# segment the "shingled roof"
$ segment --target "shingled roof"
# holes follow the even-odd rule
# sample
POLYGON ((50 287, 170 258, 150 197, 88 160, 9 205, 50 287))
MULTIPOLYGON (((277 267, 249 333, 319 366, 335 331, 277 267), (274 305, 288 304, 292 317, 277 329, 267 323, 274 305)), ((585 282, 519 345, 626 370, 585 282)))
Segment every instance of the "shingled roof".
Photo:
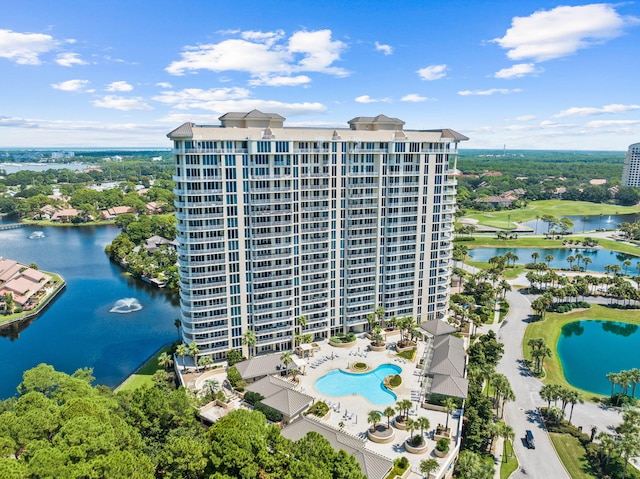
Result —
POLYGON ((438 336, 450 334, 458 330, 445 321, 434 319, 421 323, 420 323, 419 327, 428 333, 433 336, 438 336))

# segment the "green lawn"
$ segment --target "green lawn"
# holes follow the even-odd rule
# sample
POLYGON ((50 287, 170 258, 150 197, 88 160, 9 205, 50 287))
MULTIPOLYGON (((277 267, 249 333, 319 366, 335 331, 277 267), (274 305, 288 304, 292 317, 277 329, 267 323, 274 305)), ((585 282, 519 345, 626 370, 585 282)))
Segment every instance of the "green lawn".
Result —
MULTIPOLYGON (((480 224, 506 229, 510 226, 507 222, 524 222, 533 220, 544 215, 563 216, 577 216, 598 215, 631 214, 640 212, 640 206, 626 206, 612 205, 579 201, 555 200, 542 200, 531 202, 524 208, 510 210, 494 211, 487 212, 483 211, 471 211, 464 216, 478 220, 480 224)), ((546 231, 546 224, 540 221, 538 231, 546 231)))
POLYGON ((500 479, 506 479, 518 468, 519 464, 516 456, 515 456, 511 442, 507 440, 508 441, 504 441, 503 459, 500 466, 500 479), (503 461, 505 456, 508 451, 509 457, 507 458, 507 462, 503 461))
POLYGON ((549 433, 552 442, 557 453, 572 479, 596 479, 596 477, 590 473, 591 469, 585 456, 585 449, 580 443, 578 439, 568 434, 553 433, 549 433))
POLYGON ((565 379, 557 352, 556 347, 563 326, 569 322, 581 320, 608 320, 640 324, 640 315, 637 310, 618 310, 599 305, 592 305, 590 309, 575 311, 563 314, 555 313, 547 313, 544 320, 532 323, 527 327, 523 340, 523 356, 528 360, 532 359, 530 349, 527 345, 529 339, 542 337, 553 352, 551 357, 545 359, 544 364, 546 376, 543 381, 548 384, 559 384, 579 391, 585 400, 598 401, 603 396, 573 387, 565 379))
POLYGON ((161 369, 158 365, 158 357, 164 352, 170 353, 171 346, 167 346, 153 354, 138 370, 137 370, 116 388, 116 391, 130 391, 138 388, 146 384, 152 385, 152 377, 155 373, 157 371, 161 369))

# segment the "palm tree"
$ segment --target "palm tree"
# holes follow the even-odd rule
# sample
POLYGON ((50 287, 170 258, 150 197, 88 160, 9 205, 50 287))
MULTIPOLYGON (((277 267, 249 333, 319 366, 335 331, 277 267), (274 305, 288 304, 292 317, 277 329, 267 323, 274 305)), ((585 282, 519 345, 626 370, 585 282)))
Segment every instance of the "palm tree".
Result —
MULTIPOLYGON (((220 388, 220 384, 218 380, 214 379, 209 379, 204 382, 204 384, 208 390, 212 398, 213 398, 220 388)), ((209 356, 205 356, 203 357, 207 357, 209 356)))
POLYGON ((571 255, 566 258, 566 259, 569 264, 569 268, 570 270, 572 269, 572 265, 576 260, 577 259, 573 256, 571 255))
MULTIPOLYGON (((515 434, 513 429, 509 424, 503 423, 501 427, 500 435, 504 440, 504 448, 503 457, 505 457, 508 459, 504 462, 507 462, 510 455, 507 446, 507 441, 510 441, 512 443, 515 438, 515 434)), ((513 452, 513 445, 511 449, 513 452)))
POLYGON ((611 382, 611 398, 612 396, 613 398, 615 385, 618 384, 619 378, 619 377, 618 373, 611 372, 606 374, 606 378, 611 382))
POLYGON ((420 466, 420 470, 424 477, 429 478, 431 473, 435 472, 439 467, 438 461, 434 458, 429 458, 431 459, 421 461, 420 466))
POLYGON ((385 311, 383 307, 378 305, 375 309, 374 313, 377 318, 378 322, 382 327, 384 322, 385 311))
POLYGON ((540 257, 540 254, 538 252, 534 252, 531 254, 531 258, 534 260, 534 264, 536 264, 537 259, 541 258, 540 257))
POLYGON ((202 367, 203 369, 204 370, 212 364, 213 364, 213 360, 210 355, 204 355, 198 358, 198 366, 202 367))
POLYGON ((545 255, 545 260, 547 263, 549 267, 552 260, 553 262, 554 256, 550 254, 546 254, 548 255, 545 255))
POLYGON ((567 393, 566 397, 567 403, 571 404, 570 415, 568 421, 570 425, 571 423, 572 415, 575 404, 580 403, 584 403, 584 402, 580 395, 577 391, 573 390, 571 390, 567 393))
POLYGON ((445 430, 448 430, 448 425, 449 417, 452 412, 456 410, 456 405, 453 399, 449 397, 447 397, 443 402, 443 408, 447 415, 446 420, 445 430))
POLYGON ((632 264, 630 260, 629 261, 628 259, 623 261, 624 269, 624 275, 627 275, 628 267, 632 264))
POLYGON ((610 460, 611 455, 615 452, 616 448, 616 442, 613 437, 613 436, 605 432, 601 432, 597 437, 600 441, 600 446, 599 450, 601 456, 605 456, 606 460, 605 465, 608 465, 610 460))
POLYGON ((416 421, 410 418, 406 420, 406 426, 410 433, 409 440, 413 439, 415 429, 418 427, 416 421))
POLYGON ((180 335, 181 321, 179 318, 175 318, 177 319, 174 319, 174 326, 176 327, 178 336, 178 340, 180 340, 180 335))
POLYGON ((430 423, 429 419, 423 416, 421 416, 415 420, 415 422, 417 426, 420 430, 420 434, 424 439, 424 431, 425 429, 429 429, 430 425, 430 423))
POLYGON ((192 356, 196 370, 197 372, 198 370, 198 366, 197 357, 200 352, 200 351, 196 342, 195 341, 188 344, 188 354, 192 356))
POLYGON ((177 346, 176 350, 176 354, 180 357, 181 357, 183 366, 183 371, 187 370, 186 369, 185 360, 184 362, 184 357, 189 354, 189 352, 187 346, 183 343, 182 343, 177 346))
POLYGON ((390 418, 393 417, 396 412, 396 411, 393 407, 389 406, 385 408, 383 412, 384 416, 387 418, 388 422, 387 428, 390 428, 390 418))
POLYGON ((396 407, 396 408, 399 413, 405 413, 400 415, 406 420, 408 417, 408 412, 411 408, 413 405, 412 401, 408 399, 404 399, 402 400, 397 402, 396 407))
POLYGON ((173 360, 170 354, 169 354, 165 351, 159 355, 157 359, 158 361, 158 365, 164 369, 167 370, 173 365, 173 360))
POLYGON ((284 365, 285 369, 286 370, 287 370, 289 365, 293 362, 292 354, 290 351, 286 351, 281 354, 280 359, 284 365))
POLYGON ((242 344, 247 345, 249 350, 249 357, 251 358, 253 355, 253 349, 257 341, 257 338, 255 333, 251 330, 247 330, 242 337, 242 344))
POLYGON ((368 412, 368 421, 371 425, 371 429, 370 427, 371 432, 375 432, 375 425, 380 421, 381 417, 380 413, 378 411, 372 410, 368 412))
POLYGON ((584 271, 587 271, 587 268, 588 264, 592 263, 592 259, 591 258, 587 256, 588 257, 584 257, 583 261, 584 265, 584 271))

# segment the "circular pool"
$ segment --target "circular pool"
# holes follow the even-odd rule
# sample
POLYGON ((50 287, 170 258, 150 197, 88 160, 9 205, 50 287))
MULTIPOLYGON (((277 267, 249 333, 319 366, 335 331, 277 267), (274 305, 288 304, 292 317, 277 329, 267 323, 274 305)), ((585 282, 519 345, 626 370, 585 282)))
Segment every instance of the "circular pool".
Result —
POLYGON ((366 373, 356 374, 349 373, 338 370, 333 370, 328 373, 317 380, 315 384, 316 389, 322 394, 330 396, 344 396, 354 394, 362 396, 373 404, 380 405, 389 405, 396 402, 397 396, 383 385, 384 378, 390 375, 399 374, 403 371, 399 366, 391 364, 383 364, 374 370, 366 373))

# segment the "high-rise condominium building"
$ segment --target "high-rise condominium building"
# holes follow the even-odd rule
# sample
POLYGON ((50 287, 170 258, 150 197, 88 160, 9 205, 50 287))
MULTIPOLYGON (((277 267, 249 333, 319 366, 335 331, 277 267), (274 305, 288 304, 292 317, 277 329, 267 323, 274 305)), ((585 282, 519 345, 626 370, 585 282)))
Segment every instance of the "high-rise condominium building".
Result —
POLYGON ((284 127, 284 117, 255 110, 248 113, 228 113, 220 117, 221 126, 208 126, 186 123, 168 134, 174 147, 178 229, 182 334, 185 342, 196 342, 201 352, 221 360, 229 349, 242 349, 244 332, 254 331, 256 354, 292 349, 297 334, 325 338, 340 332, 363 331, 367 325, 367 315, 382 306, 386 319, 410 316, 417 321, 447 317, 449 295, 456 182, 454 178, 458 142, 469 139, 453 130, 405 130, 401 120, 384 116, 353 118, 344 129, 284 127))
POLYGON ((629 146, 625 159, 623 170, 622 185, 627 186, 640 187, 640 143, 636 143, 629 146))

